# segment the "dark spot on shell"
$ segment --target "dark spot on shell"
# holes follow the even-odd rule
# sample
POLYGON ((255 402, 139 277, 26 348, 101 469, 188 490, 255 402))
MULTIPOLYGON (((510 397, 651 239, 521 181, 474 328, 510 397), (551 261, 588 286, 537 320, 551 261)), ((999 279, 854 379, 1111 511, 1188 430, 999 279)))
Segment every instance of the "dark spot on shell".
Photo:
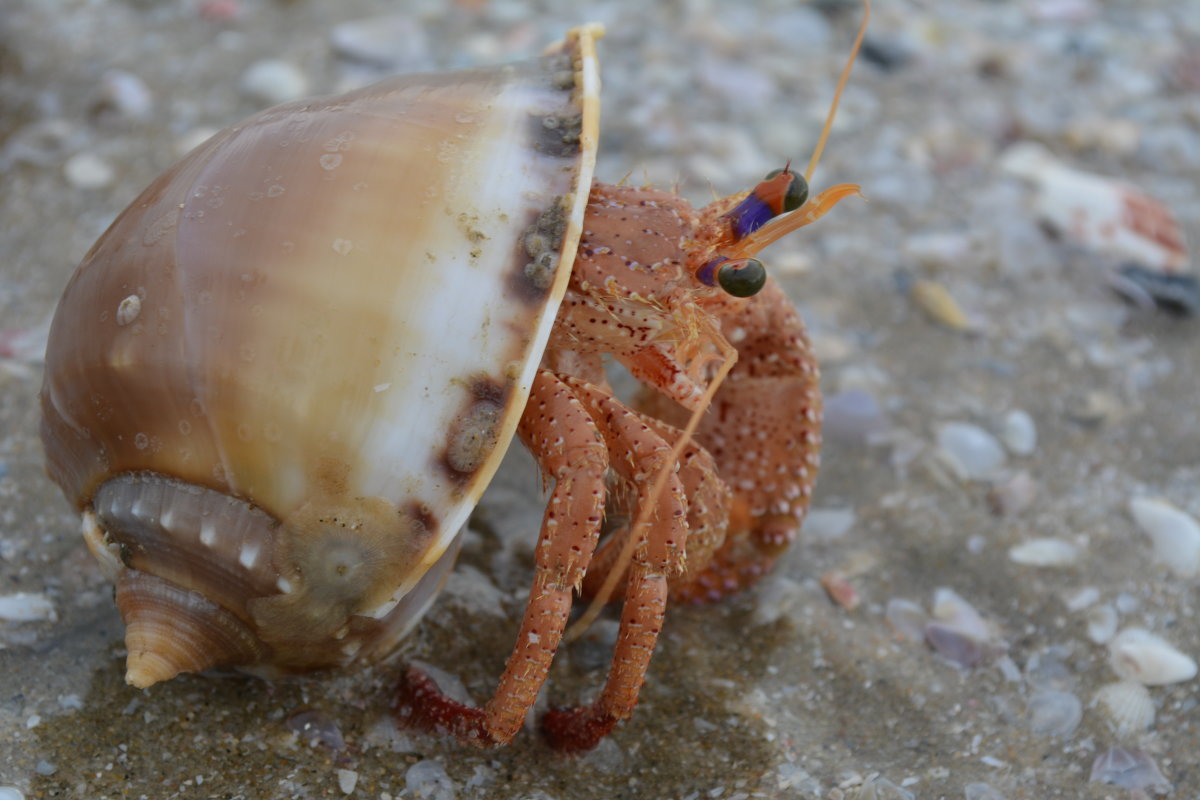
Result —
POLYGON ((539 214, 531 219, 513 254, 512 288, 510 293, 520 302, 531 305, 543 302, 546 290, 552 285, 559 265, 564 232, 567 226, 567 215, 565 198, 559 196, 539 214))
POLYGON ((412 521, 414 525, 413 535, 424 539, 436 534, 439 526, 438 520, 430 507, 420 501, 411 501, 406 508, 406 514, 412 521))
POLYGON ((510 392, 508 385, 487 375, 478 375, 470 378, 469 389, 472 396, 451 425, 442 459, 442 463, 448 476, 457 483, 463 484, 486 462, 496 445, 499 426, 510 392))
POLYGON ((582 115, 578 113, 552 113, 540 115, 534 115, 530 117, 529 133, 533 148, 540 153, 557 158, 575 157, 579 153, 582 124, 582 115))

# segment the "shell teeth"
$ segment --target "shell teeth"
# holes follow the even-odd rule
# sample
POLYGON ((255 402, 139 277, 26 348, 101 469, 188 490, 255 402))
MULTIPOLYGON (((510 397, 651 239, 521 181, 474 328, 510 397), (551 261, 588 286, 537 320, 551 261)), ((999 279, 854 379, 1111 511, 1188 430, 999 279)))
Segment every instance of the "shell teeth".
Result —
POLYGON ((127 668, 126 681, 135 687, 145 688, 185 672, 198 672, 215 666, 253 663, 262 659, 265 648, 238 618, 197 594, 154 576, 134 570, 124 570, 117 580, 116 601, 126 625, 127 668))

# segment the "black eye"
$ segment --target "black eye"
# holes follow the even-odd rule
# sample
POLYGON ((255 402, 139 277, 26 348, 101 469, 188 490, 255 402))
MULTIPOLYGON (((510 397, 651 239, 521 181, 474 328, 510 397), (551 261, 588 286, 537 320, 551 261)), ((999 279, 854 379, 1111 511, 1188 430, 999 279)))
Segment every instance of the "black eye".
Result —
POLYGON ((717 279, 721 288, 729 294, 741 298, 750 297, 758 293, 765 284, 767 274, 764 266, 761 261, 753 258, 725 262, 718 267, 717 279))
MULTIPOLYGON (((801 207, 808 200, 809 190, 807 182, 803 176, 788 170, 788 174, 793 177, 784 195, 782 213, 793 211, 801 207)), ((768 173, 764 180, 769 180, 776 177, 785 171, 781 169, 775 169, 768 173)))

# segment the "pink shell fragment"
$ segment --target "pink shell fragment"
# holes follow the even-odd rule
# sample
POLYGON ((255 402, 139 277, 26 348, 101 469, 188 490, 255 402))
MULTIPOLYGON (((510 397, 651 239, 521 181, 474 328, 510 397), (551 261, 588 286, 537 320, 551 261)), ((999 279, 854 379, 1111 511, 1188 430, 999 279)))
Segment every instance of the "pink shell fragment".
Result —
POLYGON ((1068 167, 1039 145, 1019 142, 1001 157, 1001 166, 1006 172, 1030 180, 1038 189, 1033 206, 1037 216, 1065 236, 1094 251, 1108 253, 1167 274, 1180 274, 1188 268, 1189 254, 1180 226, 1170 209, 1161 202, 1128 183, 1068 167))

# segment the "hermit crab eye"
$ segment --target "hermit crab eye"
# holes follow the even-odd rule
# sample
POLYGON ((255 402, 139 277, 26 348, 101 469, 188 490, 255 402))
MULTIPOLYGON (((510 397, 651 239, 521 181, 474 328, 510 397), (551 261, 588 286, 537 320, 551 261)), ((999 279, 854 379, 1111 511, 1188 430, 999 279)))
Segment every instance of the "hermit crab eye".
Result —
POLYGON ((764 287, 767 275, 765 267, 759 259, 749 258, 726 261, 719 266, 717 272, 717 280, 722 289, 732 296, 743 298, 750 297, 758 293, 764 287))
POLYGON ((785 173, 789 174, 792 178, 784 193, 782 205, 783 213, 791 212, 799 208, 808 200, 809 188, 804 176, 786 169, 773 169, 764 177, 764 182, 769 181, 785 173))

